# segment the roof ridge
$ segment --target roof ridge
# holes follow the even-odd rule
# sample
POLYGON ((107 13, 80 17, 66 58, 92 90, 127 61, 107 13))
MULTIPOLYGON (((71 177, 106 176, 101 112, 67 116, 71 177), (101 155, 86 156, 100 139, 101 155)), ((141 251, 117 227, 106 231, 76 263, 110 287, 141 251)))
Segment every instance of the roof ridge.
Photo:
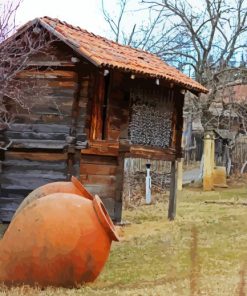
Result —
MULTIPOLYGON (((60 19, 54 18, 47 16, 42 17, 38 18, 42 20, 48 19, 51 21, 55 21, 61 24, 65 25, 70 28, 75 29, 75 30, 84 32, 90 35, 101 39, 107 42, 113 43, 121 47, 125 48, 129 48, 138 52, 143 53, 154 56, 166 64, 160 57, 148 51, 138 48, 133 47, 129 45, 125 45, 117 42, 106 37, 96 34, 85 29, 80 27, 81 26, 75 26, 70 24, 65 21, 61 21, 60 19)), ((173 67, 171 66, 167 64, 168 66, 173 67)))
POLYGON ((203 92, 205 93, 209 91, 198 82, 189 77, 174 67, 164 62, 159 56, 144 50, 132 47, 128 45, 123 45, 111 40, 88 31, 80 27, 69 24, 56 18, 52 18, 47 16, 36 18, 28 22, 18 29, 18 31, 6 40, 6 42, 15 38, 28 28, 37 23, 49 31, 73 49, 73 50, 99 68, 105 67, 127 72, 132 73, 140 73, 146 76, 154 78, 160 78, 174 83, 180 87, 191 90, 197 93, 203 92))
POLYGON ((97 40, 91 40, 84 36, 80 46, 77 47, 84 56, 89 59, 95 64, 100 67, 108 65, 108 67, 115 67, 123 70, 144 73, 148 74, 150 76, 164 78, 172 81, 178 84, 182 85, 199 90, 203 92, 207 92, 206 88, 196 81, 195 81, 174 67, 166 63, 158 56, 142 49, 132 47, 129 45, 124 45, 117 42, 85 30, 78 26, 74 26, 58 19, 47 16, 40 18, 40 21, 51 27, 61 35, 61 34, 69 40, 73 38, 76 40, 83 36, 73 36, 73 32, 66 32, 66 28, 74 31, 81 32, 89 37, 95 38, 97 40), (59 24, 66 27, 64 28, 55 27, 59 24), (98 45, 94 47, 97 42, 98 40, 98 45))

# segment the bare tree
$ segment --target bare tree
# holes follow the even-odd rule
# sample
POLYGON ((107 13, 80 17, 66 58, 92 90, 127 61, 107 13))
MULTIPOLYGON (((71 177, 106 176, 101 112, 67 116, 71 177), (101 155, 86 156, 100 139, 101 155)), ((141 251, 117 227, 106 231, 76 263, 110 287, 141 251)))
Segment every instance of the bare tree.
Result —
POLYGON ((37 76, 40 70, 38 66, 33 66, 30 62, 30 58, 38 52, 45 52, 50 43, 56 40, 51 34, 40 26, 38 21, 34 21, 26 25, 18 30, 17 33, 11 36, 16 30, 15 19, 16 12, 20 5, 20 1, 8 1, 1 6, 0 31, 1 42, 0 43, 0 130, 6 128, 14 119, 11 115, 10 109, 14 107, 15 109, 24 109, 31 110, 30 103, 27 98, 30 97, 30 92, 39 99, 41 97, 45 95, 46 90, 45 85, 43 85, 35 79, 22 79, 22 71, 27 70, 32 70, 37 76))
POLYGON ((216 72, 230 65, 230 61, 238 51, 241 51, 247 47, 246 37, 247 33, 247 4, 246 0, 239 0, 235 1, 221 0, 214 1, 210 0, 200 0, 200 8, 193 8, 189 2, 185 0, 174 1, 170 0, 155 1, 143 0, 142 3, 149 4, 150 8, 163 11, 160 18, 171 17, 175 26, 171 34, 175 36, 181 36, 180 40, 176 38, 169 43, 169 48, 165 47, 156 48, 156 53, 166 60, 168 60, 175 56, 185 66, 187 65, 193 69, 195 79, 204 84, 208 84, 208 74, 210 75, 217 70, 216 72))
MULTIPOLYGON (((236 73, 244 77, 247 71, 235 71, 236 67, 241 69, 245 68, 246 61, 247 35, 247 0, 241 0, 232 1, 228 0, 202 0, 194 8, 188 0, 179 0, 175 1, 171 0, 142 0, 139 9, 147 9, 149 17, 149 21, 145 26, 142 24, 134 24, 133 28, 126 39, 124 31, 125 17, 128 12, 126 0, 119 1, 119 14, 114 16, 105 10, 104 4, 104 0, 102 0, 102 7, 105 18, 116 37, 116 41, 153 52, 159 56, 164 60, 170 63, 210 89, 209 95, 194 99, 192 95, 190 101, 193 107, 193 112, 201 117, 203 125, 212 124, 212 119, 208 112, 212 104, 222 93, 223 87, 236 80, 236 73), (241 58, 240 64, 236 60, 241 58)), ((223 101, 221 111, 226 114, 227 109, 231 108, 236 109, 236 104, 230 107, 231 103, 225 104, 223 101)), ((216 121, 219 123, 224 116, 221 113, 216 121)), ((239 117, 244 116, 242 111, 238 110, 239 117)))
POLYGON ((4 3, 0 3, 0 42, 4 41, 9 35, 15 31, 16 27, 16 12, 19 7, 21 3, 21 0, 12 1, 8 1, 6 0, 2 2, 4 3))
POLYGON ((142 7, 137 1, 118 0, 118 5, 119 11, 115 12, 109 8, 106 7, 105 0, 101 0, 102 12, 105 20, 109 26, 110 31, 112 38, 117 42, 127 45, 149 51, 153 51, 154 47, 164 41, 167 34, 170 30, 170 24, 168 24, 169 20, 165 21, 161 16, 164 9, 158 10, 149 9, 145 6, 142 7), (141 22, 135 22, 130 26, 126 26, 130 18, 133 19, 139 19, 134 15, 138 15, 146 19, 141 22), (130 4, 135 4, 135 8, 131 7, 130 4))

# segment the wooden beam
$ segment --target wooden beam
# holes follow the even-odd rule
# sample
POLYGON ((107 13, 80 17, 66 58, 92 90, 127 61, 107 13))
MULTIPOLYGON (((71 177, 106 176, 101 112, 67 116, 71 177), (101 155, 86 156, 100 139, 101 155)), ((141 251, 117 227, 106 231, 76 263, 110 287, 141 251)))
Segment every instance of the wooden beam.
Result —
POLYGON ((103 127, 102 114, 102 110, 104 102, 104 94, 105 90, 104 83, 104 77, 103 73, 98 73, 100 74, 96 74, 95 80, 95 84, 92 109, 91 121, 90 136, 90 140, 98 140, 102 139, 102 131, 103 127))
POLYGON ((121 141, 119 151, 125 153, 125 157, 129 157, 142 158, 151 159, 164 160, 171 161, 175 160, 176 154, 176 153, 175 149, 169 148, 165 149, 148 147, 147 146, 135 145, 131 145, 126 141, 121 141))
POLYGON ((175 149, 176 151, 176 158, 182 158, 181 142, 183 126, 183 115, 184 95, 177 89, 171 91, 171 97, 174 102, 174 108, 172 118, 172 135, 171 148, 175 149))
POLYGON ((174 220, 176 215, 176 195, 177 191, 176 180, 176 161, 172 161, 171 164, 171 174, 170 191, 169 199, 168 214, 168 219, 170 220, 174 220))
POLYGON ((122 153, 121 152, 118 158, 118 165, 116 175, 116 194, 114 210, 114 221, 117 222, 121 222, 122 218, 122 205, 123 191, 124 173, 124 154, 122 153))

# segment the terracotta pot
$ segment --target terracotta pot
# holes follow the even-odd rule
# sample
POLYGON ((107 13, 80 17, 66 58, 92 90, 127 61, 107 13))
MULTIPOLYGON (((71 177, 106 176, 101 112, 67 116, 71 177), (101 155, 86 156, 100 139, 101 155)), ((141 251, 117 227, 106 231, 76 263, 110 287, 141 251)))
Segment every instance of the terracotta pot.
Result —
POLYGON ((82 197, 78 195, 65 193, 55 193, 33 201, 22 210, 11 223, 4 236, 0 244, 0 281, 8 285, 25 284, 45 286, 51 285, 56 286, 71 287, 88 282, 94 281, 101 271, 108 257, 112 240, 118 241, 118 237, 113 224, 102 202, 98 196, 91 200, 82 197))
POLYGON ((39 187, 31 192, 22 202, 17 209, 12 219, 13 220, 20 211, 29 204, 35 200, 50 194, 62 192, 60 193, 70 193, 80 195, 91 200, 94 198, 84 187, 80 182, 79 180, 72 176, 71 181, 72 182, 57 182, 49 183, 40 187, 39 187))

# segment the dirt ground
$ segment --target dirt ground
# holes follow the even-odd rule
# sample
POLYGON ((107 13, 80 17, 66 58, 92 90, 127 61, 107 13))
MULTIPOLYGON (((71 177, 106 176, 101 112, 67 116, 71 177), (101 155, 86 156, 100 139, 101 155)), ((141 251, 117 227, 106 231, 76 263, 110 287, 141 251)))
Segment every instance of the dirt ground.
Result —
POLYGON ((160 199, 154 204, 148 206, 144 205, 124 210, 124 220, 131 223, 118 229, 122 239, 120 243, 113 243, 109 259, 99 278, 93 283, 77 289, 61 289, 49 288, 44 290, 34 289, 27 287, 9 289, 1 288, 0 295, 67 295, 71 296, 78 295, 90 296, 99 295, 145 295, 150 296, 177 295, 210 295, 214 296, 227 295, 246 295, 247 289, 245 285, 247 273, 247 189, 247 180, 237 176, 229 181, 230 187, 226 189, 220 189, 210 192, 202 192, 200 188, 187 188, 178 194, 176 220, 172 222, 167 220, 167 197, 160 199))

